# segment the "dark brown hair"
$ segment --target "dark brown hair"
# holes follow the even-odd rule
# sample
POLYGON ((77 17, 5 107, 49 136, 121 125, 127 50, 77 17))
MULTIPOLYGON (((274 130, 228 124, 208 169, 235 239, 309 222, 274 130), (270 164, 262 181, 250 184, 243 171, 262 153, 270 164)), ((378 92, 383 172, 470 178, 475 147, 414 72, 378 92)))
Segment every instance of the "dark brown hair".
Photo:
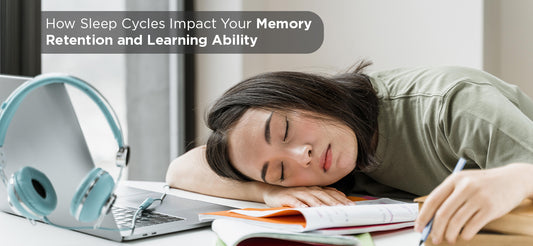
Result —
MULTIPOLYGON (((368 77, 361 71, 370 64, 370 62, 362 61, 355 65, 353 71, 334 76, 323 76, 314 74, 286 71, 265 73, 247 79, 234 86, 224 93, 212 106, 207 117, 207 125, 213 131, 208 139, 206 147, 206 158, 211 169, 220 176, 242 181, 251 181, 251 179, 240 172, 233 166, 229 158, 228 143, 228 134, 231 129, 247 110, 251 108, 259 108, 273 110, 301 110, 316 113, 328 119, 336 120, 345 124, 356 134, 358 145, 357 168, 363 170, 373 165, 375 150, 372 145, 373 136, 377 129, 378 99, 368 77)), ((346 182, 342 180, 338 182, 346 182)))

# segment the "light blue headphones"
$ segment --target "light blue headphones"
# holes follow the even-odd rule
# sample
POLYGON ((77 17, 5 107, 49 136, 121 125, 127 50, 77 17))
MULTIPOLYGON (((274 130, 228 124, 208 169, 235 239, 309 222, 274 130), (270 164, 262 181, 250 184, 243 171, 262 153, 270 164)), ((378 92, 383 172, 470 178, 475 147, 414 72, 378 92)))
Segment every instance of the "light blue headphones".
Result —
MULTIPOLYGON (((94 87, 80 79, 68 75, 48 74, 38 76, 31 80, 26 82, 13 91, 1 106, 0 121, 0 173, 2 180, 7 187, 9 205, 15 212, 29 219, 35 220, 40 219, 47 221, 46 216, 53 212, 57 205, 57 198, 56 193, 50 181, 45 174, 34 168, 26 166, 13 173, 8 182, 4 172, 5 156, 3 149, 7 129, 17 108, 29 92, 42 86, 58 83, 64 83, 78 88, 91 98, 98 106, 104 115, 111 129, 118 144, 119 149, 116 156, 116 164, 120 169, 119 180, 125 166, 127 165, 129 157, 129 147, 125 145, 120 125, 114 111, 104 97, 94 87)), ((116 185, 110 174, 100 168, 93 168, 86 176, 78 187, 70 204, 70 213, 79 221, 84 222, 101 221, 108 212, 116 199, 114 192, 116 185)))

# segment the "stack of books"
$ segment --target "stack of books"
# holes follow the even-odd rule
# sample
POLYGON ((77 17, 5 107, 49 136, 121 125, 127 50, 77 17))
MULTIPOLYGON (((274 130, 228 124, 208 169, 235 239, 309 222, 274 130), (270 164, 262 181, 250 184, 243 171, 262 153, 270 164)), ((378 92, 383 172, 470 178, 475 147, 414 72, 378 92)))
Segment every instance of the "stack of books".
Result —
POLYGON ((297 208, 275 208, 257 209, 253 208, 224 211, 203 214, 199 216, 201 221, 214 220, 212 228, 219 238, 218 244, 230 246, 236 245, 240 246, 251 245, 368 245, 368 240, 372 246, 370 235, 367 232, 390 230, 412 227, 418 213, 418 203, 400 203, 394 201, 391 205, 389 201, 377 200, 351 206, 332 206, 297 208), (358 237, 342 235, 363 234, 358 237))
MULTIPOLYGON (((457 241, 453 246, 461 246, 465 245, 474 246, 491 246, 514 245, 533 245, 533 201, 529 199, 525 199, 520 205, 507 214, 488 223, 472 240, 466 241, 460 238, 457 241)), ((421 209, 426 197, 421 197, 414 200, 418 202, 421 209)), ((425 244, 427 246, 433 245, 429 237, 425 244)), ((438 245, 452 245, 445 241, 438 245)))

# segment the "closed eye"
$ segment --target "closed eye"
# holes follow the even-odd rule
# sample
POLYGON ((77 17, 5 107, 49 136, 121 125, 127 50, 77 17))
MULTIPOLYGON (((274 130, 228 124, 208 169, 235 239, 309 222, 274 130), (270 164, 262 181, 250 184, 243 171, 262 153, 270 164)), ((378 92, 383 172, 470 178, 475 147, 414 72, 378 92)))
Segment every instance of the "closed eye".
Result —
POLYGON ((289 126, 289 122, 287 116, 285 120, 286 123, 285 132, 283 140, 283 142, 285 142, 287 138, 288 134, 289 126))
POLYGON ((285 177, 284 176, 284 164, 285 163, 281 162, 281 171, 280 182, 284 181, 285 177))

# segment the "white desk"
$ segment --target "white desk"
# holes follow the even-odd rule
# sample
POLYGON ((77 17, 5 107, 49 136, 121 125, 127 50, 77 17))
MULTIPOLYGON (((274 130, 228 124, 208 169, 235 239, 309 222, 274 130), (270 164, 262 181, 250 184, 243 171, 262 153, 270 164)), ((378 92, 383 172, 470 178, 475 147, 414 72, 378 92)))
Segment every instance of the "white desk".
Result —
MULTIPOLYGON (((94 245, 119 245, 123 244, 132 245, 153 245, 162 246, 169 245, 173 246, 180 245, 215 245, 216 238, 216 234, 208 227, 143 239, 127 242, 120 243, 68 230, 57 228, 46 224, 38 223, 34 226, 25 219, 5 213, 0 212, 0 245, 94 245)), ((373 236, 374 241, 376 246, 399 245, 417 245, 420 237, 419 234, 410 229, 379 235, 373 236)), ((171 189, 170 194, 193 199, 207 201, 240 208, 249 207, 266 207, 264 204, 212 197, 175 189, 171 189)), ((128 181, 121 184, 156 191, 160 191, 163 182, 150 182, 128 181)))

